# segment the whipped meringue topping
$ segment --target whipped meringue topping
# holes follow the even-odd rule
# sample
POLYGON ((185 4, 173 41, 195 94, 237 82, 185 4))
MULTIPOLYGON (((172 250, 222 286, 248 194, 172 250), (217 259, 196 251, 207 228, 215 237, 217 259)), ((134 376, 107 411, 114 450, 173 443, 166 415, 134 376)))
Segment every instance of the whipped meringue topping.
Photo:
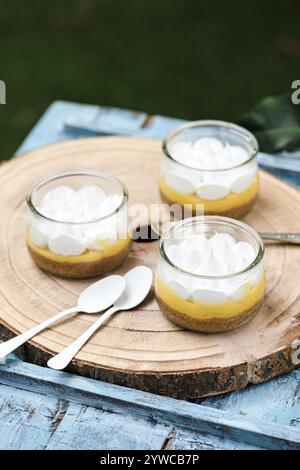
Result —
POLYGON ((67 186, 58 186, 48 191, 36 206, 37 211, 46 218, 45 219, 39 218, 31 215, 29 222, 29 232, 32 240, 39 248, 47 248, 54 253, 63 256, 73 256, 80 255, 88 249, 101 251, 103 249, 99 243, 104 240, 109 243, 113 243, 117 238, 118 221, 116 218, 100 220, 104 217, 114 213, 120 206, 122 202, 122 195, 118 194, 106 195, 104 191, 97 185, 87 185, 82 187, 77 191, 67 186))
POLYGON ((233 274, 244 269, 254 261, 255 257, 255 252, 250 243, 242 241, 237 242, 232 236, 226 233, 215 233, 212 237, 208 239, 202 234, 192 235, 177 244, 169 245, 166 250, 166 254, 173 264, 191 273, 206 276, 223 276, 233 274))
POLYGON ((165 269, 163 276, 165 281, 176 294, 184 299, 211 304, 216 304, 224 302, 229 299, 238 300, 243 297, 246 285, 255 285, 262 279, 263 269, 259 266, 255 267, 248 276, 234 276, 234 274, 244 270, 252 264, 256 257, 255 251, 250 243, 243 241, 238 241, 230 234, 217 232, 208 239, 202 234, 191 235, 178 243, 169 244, 165 251, 168 258, 174 266, 197 276, 192 279, 170 268, 165 269), (233 275, 224 279, 219 277, 233 275))
POLYGON ((103 190, 99 186, 93 185, 87 185, 82 187, 77 191, 67 186, 59 186, 47 192, 42 199, 40 203, 36 207, 39 213, 46 217, 59 222, 85 223, 94 221, 112 213, 118 208, 122 200, 122 196, 115 194, 107 196, 103 190))
POLYGON ((177 167, 171 162, 169 164, 165 162, 163 174, 167 186, 183 194, 189 194, 196 193, 202 200, 215 200, 222 199, 230 193, 240 194, 248 188, 252 183, 257 173, 257 164, 255 160, 249 160, 249 154, 245 149, 238 145, 224 144, 219 139, 210 137, 206 137, 198 139, 194 143, 186 141, 176 142, 169 146, 169 151, 173 159, 183 166, 177 167))
POLYGON ((171 153, 173 158, 180 163, 196 169, 205 170, 219 170, 232 168, 242 164, 248 160, 249 155, 245 149, 239 146, 226 143, 225 146, 222 141, 216 138, 208 137, 204 137, 192 142, 175 142, 171 147, 171 153))

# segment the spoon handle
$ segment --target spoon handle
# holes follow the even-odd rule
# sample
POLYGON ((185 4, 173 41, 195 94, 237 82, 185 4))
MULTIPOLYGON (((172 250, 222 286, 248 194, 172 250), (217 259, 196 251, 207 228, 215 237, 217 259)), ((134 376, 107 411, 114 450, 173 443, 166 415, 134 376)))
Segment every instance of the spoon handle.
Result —
MULTIPOLYGON (((152 223, 152 225, 147 225, 137 228, 141 234, 140 239, 134 238, 135 241, 153 241, 157 240, 161 237, 163 233, 168 227, 166 225, 163 229, 160 224, 156 224, 152 223)), ((267 240, 272 240, 284 243, 300 244, 300 233, 286 232, 281 233, 279 232, 259 232, 262 239, 267 240)), ((173 225, 169 223, 169 226, 173 225)))
POLYGON ((106 320, 112 316, 117 310, 115 307, 111 307, 111 308, 101 315, 101 317, 88 328, 85 332, 66 348, 48 361, 47 366, 53 369, 60 370, 64 369, 71 361, 74 357, 88 340, 106 320))
POLYGON ((0 344, 0 359, 4 357, 16 349, 37 334, 43 330, 47 328, 52 324, 57 321, 72 313, 78 312, 78 307, 74 307, 63 311, 48 319, 42 323, 19 335, 11 339, 0 344))
POLYGON ((263 239, 270 240, 280 241, 285 243, 300 244, 300 233, 296 233, 288 232, 284 233, 274 232, 276 233, 268 232, 260 232, 259 234, 263 239))

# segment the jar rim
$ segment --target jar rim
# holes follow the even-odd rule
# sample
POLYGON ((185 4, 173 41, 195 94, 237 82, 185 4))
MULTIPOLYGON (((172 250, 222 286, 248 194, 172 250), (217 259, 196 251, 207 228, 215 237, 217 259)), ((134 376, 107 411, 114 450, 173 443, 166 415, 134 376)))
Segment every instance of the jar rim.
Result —
POLYGON ((254 135, 249 131, 243 127, 233 123, 225 121, 219 120, 199 120, 197 121, 192 121, 178 126, 167 134, 163 140, 162 145, 162 149, 166 157, 168 158, 180 166, 197 171, 205 173, 220 172, 228 171, 239 168, 250 162, 256 158, 259 149, 258 142, 254 135), (228 130, 234 130, 238 132, 246 138, 252 144, 253 150, 250 154, 248 159, 243 162, 236 165, 225 168, 211 169, 203 169, 196 167, 180 162, 173 157, 172 156, 168 149, 168 145, 170 140, 185 130, 200 127, 215 127, 220 128, 224 128, 228 130))
POLYGON ((85 170, 87 171, 73 171, 51 174, 37 182, 28 192, 26 198, 26 202, 29 209, 34 215, 50 222, 69 225, 85 225, 99 222, 105 220, 121 211, 121 210, 128 201, 128 191, 125 185, 119 180, 111 176, 104 173, 85 170), (104 216, 82 222, 72 221, 66 221, 49 217, 39 211, 33 201, 33 198, 37 191, 38 191, 46 185, 52 182, 63 178, 74 177, 79 177, 81 176, 85 177, 85 176, 98 178, 102 180, 110 181, 118 186, 122 193, 122 199, 118 207, 104 216))
POLYGON ((177 271, 185 275, 191 276, 196 279, 209 280, 225 280, 234 278, 249 271, 258 265, 263 258, 265 250, 263 242, 258 233, 248 225, 240 221, 228 217, 218 216, 207 216, 203 216, 191 217, 183 220, 173 225, 165 232, 161 238, 158 249, 161 260, 177 271), (197 274, 193 273, 182 268, 173 263, 169 258, 166 253, 164 246, 165 241, 167 240, 171 233, 185 225, 189 226, 200 223, 204 224, 211 223, 216 224, 220 224, 220 226, 230 226, 243 232, 251 236, 257 245, 257 253, 255 258, 250 265, 239 271, 225 275, 219 276, 212 276, 197 274))

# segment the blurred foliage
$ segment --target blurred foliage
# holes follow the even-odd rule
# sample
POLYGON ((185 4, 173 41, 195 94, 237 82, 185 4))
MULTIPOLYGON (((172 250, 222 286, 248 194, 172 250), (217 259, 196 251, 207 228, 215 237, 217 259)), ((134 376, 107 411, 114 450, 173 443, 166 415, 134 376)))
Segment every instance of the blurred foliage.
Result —
POLYGON ((288 92, 292 81, 300 77, 300 31, 299 26, 300 0, 272 0, 265 2, 257 0, 239 2, 233 0, 28 0, 24 3, 19 0, 0 1, 0 33, 1 47, 0 78, 7 84, 7 105, 0 105, 0 135, 1 147, 0 158, 9 158, 38 118, 52 101, 59 99, 124 107, 189 119, 214 118, 235 120, 264 96, 288 92))
POLYGON ((300 150, 300 105, 294 105, 291 100, 291 96, 286 95, 275 97, 266 97, 260 102, 249 112, 245 114, 240 123, 255 134, 259 142, 260 148, 262 151, 274 153, 286 150, 289 151, 300 150))

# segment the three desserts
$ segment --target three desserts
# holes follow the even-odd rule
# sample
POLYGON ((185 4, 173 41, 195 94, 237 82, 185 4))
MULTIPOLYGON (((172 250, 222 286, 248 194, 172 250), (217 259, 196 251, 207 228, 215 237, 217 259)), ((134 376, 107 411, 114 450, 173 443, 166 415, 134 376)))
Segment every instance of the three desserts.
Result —
MULTIPOLYGON (((237 328, 251 319, 259 309, 264 297, 265 281, 263 265, 264 248, 259 235, 247 225, 227 217, 207 215, 184 220, 172 226, 162 237, 159 248, 160 259, 155 280, 155 294, 161 310, 169 319, 186 328, 204 332, 222 332, 237 328)), ((127 258, 132 240, 128 232, 127 191, 124 185, 116 179, 99 173, 85 172, 70 172, 49 177, 36 185, 27 197, 29 212, 26 240, 30 254, 38 266, 51 274, 72 278, 83 278, 101 275, 119 266, 127 258)), ((163 199, 170 203, 191 204, 195 213, 199 204, 204 206, 205 214, 222 214, 240 217, 252 207, 258 194, 257 142, 250 132, 235 125, 218 121, 199 121, 175 129, 164 142, 165 157, 161 169, 160 188, 163 199)))

